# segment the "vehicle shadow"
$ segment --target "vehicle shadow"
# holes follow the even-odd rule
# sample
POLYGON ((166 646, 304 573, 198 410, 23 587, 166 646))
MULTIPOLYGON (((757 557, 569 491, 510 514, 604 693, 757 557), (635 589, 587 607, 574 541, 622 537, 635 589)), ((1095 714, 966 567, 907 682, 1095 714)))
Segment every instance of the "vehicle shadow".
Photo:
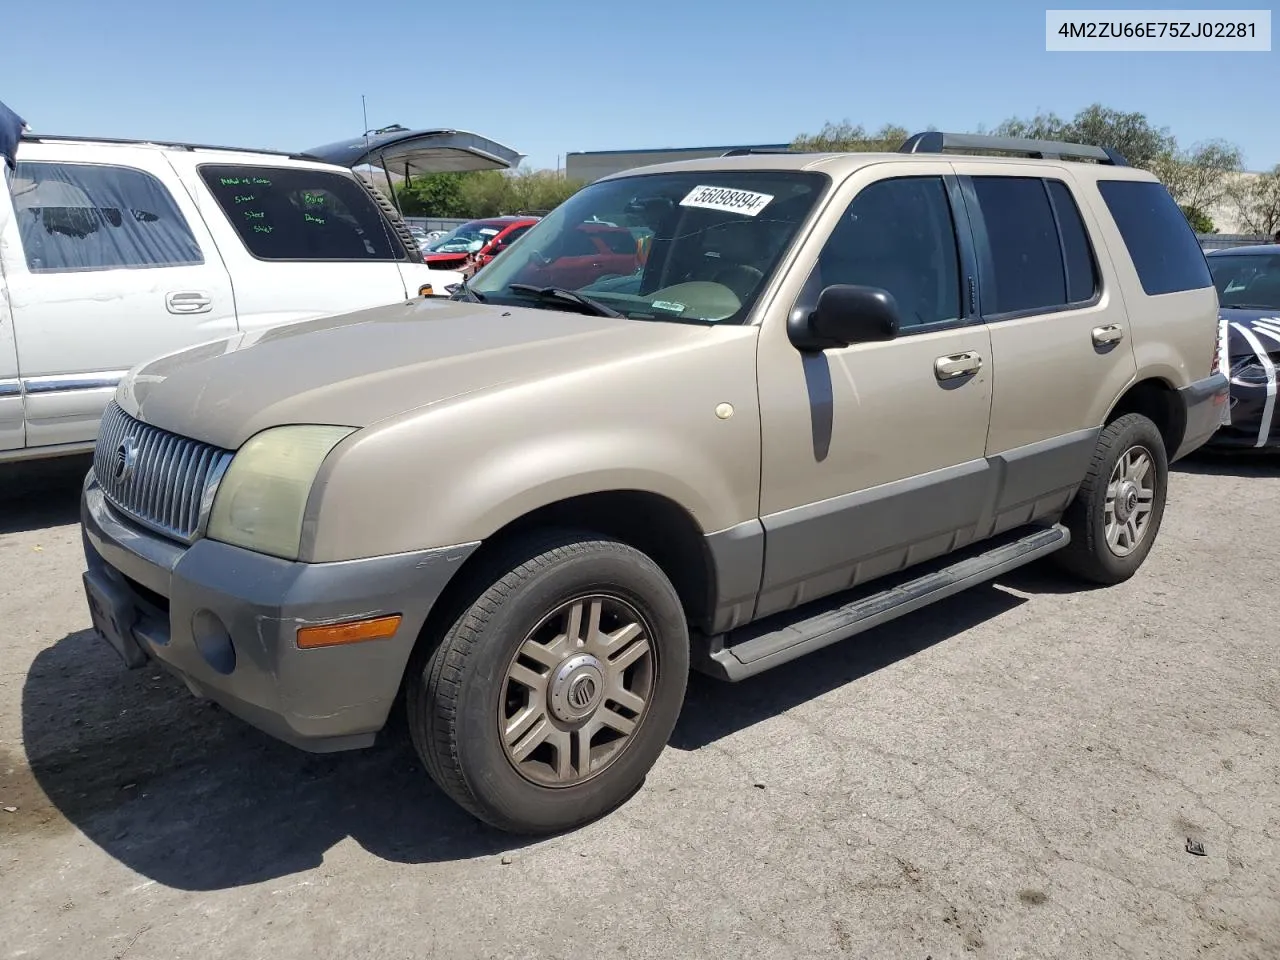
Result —
POLYGON ((77 522, 79 518, 79 497, 81 485, 92 463, 91 455, 74 456, 15 463, 0 463, 0 535, 32 531, 77 522))
MULTIPOLYGON (((224 889, 280 878, 320 866, 328 849, 349 836, 374 855, 393 862, 416 863, 475 858, 515 849, 528 841, 482 826, 436 789, 418 761, 402 725, 394 722, 377 745, 366 750, 326 755, 309 754, 273 740, 210 703, 194 698, 180 682, 152 664, 130 672, 96 635, 87 630, 70 635, 40 653, 29 670, 23 690, 22 732, 31 783, 6 784, 6 796, 20 795, 20 816, 5 822, 26 833, 77 829, 117 860, 158 883, 187 891, 224 889)), ((22 758, 0 757, 1 766, 23 770, 22 758)))
MULTIPOLYGON (((312 755, 275 741, 212 705, 193 698, 177 680, 153 666, 127 672, 107 646, 88 630, 69 635, 38 654, 27 675, 22 700, 24 757, 0 756, 0 766, 29 776, 30 783, 6 783, 5 795, 19 797, 20 813, 5 823, 24 833, 77 830, 116 859, 153 881, 178 889, 207 892, 277 879, 320 866, 329 848, 350 837, 373 855, 396 863, 425 863, 491 856, 517 849, 531 841, 482 826, 435 788, 416 757, 401 723, 393 723, 377 745, 367 750, 329 755, 312 755)), ((726 684, 695 675, 671 747, 693 751, 930 647, 1026 601, 989 584, 740 684, 726 684)))
POLYGON ((1026 603, 1026 599, 989 584, 977 586, 962 593, 738 683, 727 683, 699 674, 691 675, 685 706, 669 745, 675 748, 692 752, 910 657, 1026 603))
POLYGON ((1263 453, 1225 453, 1200 450, 1170 466, 1172 471, 1196 475, 1253 478, 1280 477, 1280 453, 1270 451, 1263 453))

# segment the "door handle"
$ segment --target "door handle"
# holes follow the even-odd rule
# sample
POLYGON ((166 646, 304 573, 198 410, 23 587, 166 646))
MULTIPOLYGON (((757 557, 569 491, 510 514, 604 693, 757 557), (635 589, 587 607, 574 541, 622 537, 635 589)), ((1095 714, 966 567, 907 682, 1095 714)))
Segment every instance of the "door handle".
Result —
POLYGON ((1124 332, 1120 325, 1112 324, 1093 328, 1091 334, 1093 342, 1096 346, 1102 346, 1119 342, 1123 338, 1124 332))
POLYGON ((982 363, 982 357, 977 353, 971 351, 937 358, 934 364, 935 376, 940 380, 947 380, 974 374, 980 370, 982 363))
POLYGON ((166 307, 169 312, 177 314, 191 314, 211 311, 212 301, 208 294, 198 291, 169 292, 165 298, 166 307))

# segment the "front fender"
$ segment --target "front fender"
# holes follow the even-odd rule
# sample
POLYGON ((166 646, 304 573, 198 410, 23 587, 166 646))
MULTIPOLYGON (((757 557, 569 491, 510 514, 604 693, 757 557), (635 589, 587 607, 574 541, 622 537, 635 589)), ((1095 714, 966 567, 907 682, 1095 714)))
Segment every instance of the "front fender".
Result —
POLYGON ((584 494, 626 490, 657 494, 681 506, 707 534, 757 517, 760 467, 760 426, 754 370, 754 330, 718 331, 693 347, 596 370, 577 371, 553 381, 520 384, 469 395, 361 431, 343 443, 317 479, 301 555, 314 561, 349 559, 481 541, 532 510, 584 494))

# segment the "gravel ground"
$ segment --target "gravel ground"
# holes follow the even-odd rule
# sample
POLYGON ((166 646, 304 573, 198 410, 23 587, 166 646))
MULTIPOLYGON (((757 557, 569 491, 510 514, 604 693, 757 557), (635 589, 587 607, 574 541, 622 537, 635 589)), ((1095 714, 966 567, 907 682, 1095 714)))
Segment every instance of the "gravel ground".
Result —
POLYGON ((1176 469, 1161 539, 1140 575, 1120 588, 1070 593, 1050 572, 1024 571, 738 686, 695 677, 677 733, 643 790, 611 817, 570 835, 529 844, 481 828, 440 797, 399 737, 357 754, 313 757, 272 742, 153 670, 127 671, 91 633, 81 590, 76 495, 84 461, 17 471, 0 481, 0 958, 267 958, 676 957, 1133 958, 1280 957, 1280 678, 1276 641, 1280 602, 1272 572, 1280 561, 1280 464, 1200 461, 1176 469), (1187 853, 1188 838, 1203 844, 1204 857, 1187 853))

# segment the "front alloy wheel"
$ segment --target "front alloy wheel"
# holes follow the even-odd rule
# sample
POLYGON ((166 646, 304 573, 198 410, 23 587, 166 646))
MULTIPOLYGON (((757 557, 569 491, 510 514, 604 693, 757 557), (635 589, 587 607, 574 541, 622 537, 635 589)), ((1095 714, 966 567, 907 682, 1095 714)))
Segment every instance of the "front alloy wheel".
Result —
POLYGON ((620 755, 645 715, 656 674, 655 652, 642 614, 626 600, 606 594, 596 594, 564 603, 541 621, 519 646, 506 671, 505 688, 499 705, 498 722, 506 755, 519 773, 534 783, 554 787, 574 785, 602 772, 620 755))
POLYGON ((582 825, 616 808, 637 790, 669 739, 682 706, 689 666, 688 627, 678 593, 653 559, 628 545, 592 533, 539 533, 512 543, 483 562, 484 573, 474 572, 437 644, 428 635, 406 675, 407 718, 413 743, 433 779, 449 797, 482 821, 508 831, 537 835, 582 825))

